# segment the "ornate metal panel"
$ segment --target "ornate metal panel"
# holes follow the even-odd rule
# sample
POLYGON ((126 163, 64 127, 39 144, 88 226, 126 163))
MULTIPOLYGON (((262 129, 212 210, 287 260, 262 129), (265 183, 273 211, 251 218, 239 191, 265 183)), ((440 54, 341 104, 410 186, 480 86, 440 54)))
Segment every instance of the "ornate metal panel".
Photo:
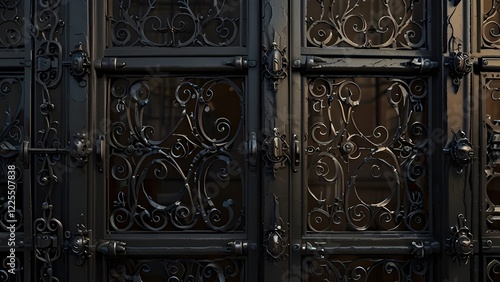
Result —
POLYGON ((26 32, 25 27, 26 22, 24 14, 25 1, 21 0, 15 0, 13 1, 3 1, 0 5, 0 50, 5 49, 16 49, 20 52, 24 47, 26 32))
POLYGON ((246 17, 245 12, 246 0, 213 1, 207 0, 190 1, 186 0, 152 0, 147 2, 132 0, 114 0, 109 8, 108 23, 110 27, 108 38, 109 45, 114 47, 137 46, 168 47, 192 47, 209 46, 213 47, 234 46, 246 46, 246 17))
POLYGON ((321 0, 314 1, 306 1, 306 35, 308 47, 341 47, 374 48, 417 49, 426 49, 428 13, 425 0, 373 1, 363 1, 359 0, 349 1, 321 0))
POLYGON ((482 11, 480 11, 483 16, 482 19, 482 26, 481 24, 482 32, 481 37, 482 41, 481 48, 488 49, 498 49, 500 40, 500 16, 499 12, 500 2, 496 0, 486 0, 482 1, 483 7, 482 11))
POLYGON ((146 78, 118 77, 110 79, 109 106, 111 121, 109 132, 110 157, 109 164, 110 173, 109 188, 109 222, 111 231, 145 230, 150 231, 197 230, 229 232, 243 230, 245 209, 244 168, 244 157, 240 150, 245 138, 245 79, 241 77, 155 77, 146 78))
POLYGON ((410 257, 387 256, 371 257, 370 256, 356 257, 346 260, 333 256, 329 257, 305 257, 303 262, 306 267, 302 281, 393 281, 429 281, 431 278, 431 261, 427 259, 417 259, 410 257))
POLYGON ((108 281, 153 281, 160 277, 167 280, 175 281, 244 281, 245 268, 242 260, 235 258, 223 258, 201 259, 192 258, 160 259, 139 260, 135 259, 121 260, 109 260, 108 281))
POLYGON ((487 159, 485 164, 484 171, 486 178, 484 190, 485 194, 485 217, 486 228, 485 232, 488 234, 500 232, 500 207, 499 196, 497 192, 500 182, 500 173, 498 170, 498 155, 497 151, 498 147, 498 134, 500 127, 498 122, 500 117, 498 101, 500 98, 496 96, 500 88, 500 80, 495 73, 485 73, 481 76, 483 88, 481 93, 484 100, 485 107, 483 114, 484 130, 486 134, 486 142, 485 146, 487 159))
POLYGON ((428 163, 426 155, 428 148, 427 104, 428 82, 426 78, 408 78, 400 77, 380 78, 358 77, 309 77, 305 104, 308 110, 308 119, 306 136, 308 161, 307 166, 308 179, 307 196, 307 230, 313 232, 358 230, 356 231, 426 231, 431 223, 429 215, 428 170, 428 163))

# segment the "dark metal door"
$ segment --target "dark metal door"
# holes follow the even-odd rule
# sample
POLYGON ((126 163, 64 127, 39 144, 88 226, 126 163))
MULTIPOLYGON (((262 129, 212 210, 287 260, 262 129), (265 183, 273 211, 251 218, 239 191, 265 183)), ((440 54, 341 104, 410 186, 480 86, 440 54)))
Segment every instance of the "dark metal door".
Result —
POLYGON ((500 69, 498 51, 498 24, 500 20, 497 1, 482 1, 473 7, 475 16, 471 18, 477 34, 473 34, 472 52, 475 59, 475 74, 472 82, 473 96, 472 100, 474 117, 472 126, 475 138, 473 142, 481 148, 474 174, 478 177, 473 179, 474 187, 480 187, 475 192, 479 201, 474 202, 473 209, 478 211, 477 215, 479 219, 477 226, 478 239, 477 243, 479 248, 475 257, 477 270, 482 281, 498 281, 500 277, 499 266, 500 266, 499 231, 499 204, 497 192, 500 186, 498 179, 498 140, 499 126, 498 79, 500 69))
POLYGON ((327 0, 221 0, 77 1, 47 0, 31 1, 0 1, 0 201, 1 205, 0 254, 5 258, 0 269, 1 281, 496 281, 499 272, 496 150, 500 131, 497 120, 497 53, 498 1, 362 0, 341 1, 327 0))

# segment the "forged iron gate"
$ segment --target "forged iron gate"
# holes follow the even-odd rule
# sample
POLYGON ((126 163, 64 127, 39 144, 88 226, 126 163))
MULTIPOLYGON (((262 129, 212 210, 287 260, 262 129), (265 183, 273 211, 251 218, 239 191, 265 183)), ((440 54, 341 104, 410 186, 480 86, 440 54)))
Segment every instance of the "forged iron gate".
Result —
POLYGON ((0 0, 0 202, 2 206, 0 226, 1 281, 500 281, 498 174, 500 133, 498 91, 500 18, 498 1, 354 0, 260 0, 147 0, 69 1, 61 0, 0 0))

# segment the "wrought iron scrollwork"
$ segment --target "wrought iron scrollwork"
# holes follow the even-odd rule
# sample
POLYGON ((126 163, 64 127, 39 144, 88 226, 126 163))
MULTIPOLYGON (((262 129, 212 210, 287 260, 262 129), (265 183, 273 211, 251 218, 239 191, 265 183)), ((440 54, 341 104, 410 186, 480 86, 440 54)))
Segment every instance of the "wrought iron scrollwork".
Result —
POLYGON ((277 92, 278 88, 279 80, 283 79, 287 76, 287 72, 288 60, 286 54, 286 46, 280 50, 277 43, 273 41, 271 48, 268 50, 267 48, 263 47, 265 53, 263 58, 264 76, 268 79, 272 79, 272 89, 277 92))
POLYGON ((306 22, 307 26, 306 35, 308 46, 325 48, 333 46, 338 47, 378 48, 417 49, 426 48, 426 1, 403 0, 395 1, 384 1, 378 2, 357 0, 353 1, 339 1, 320 0, 308 2, 307 7, 306 22), (375 9, 377 17, 372 16, 375 9))
POLYGON ((341 78, 311 77, 308 82, 306 102, 309 112, 306 153, 308 157, 308 230, 319 233, 323 232, 353 230, 361 231, 368 230, 408 230, 419 231, 428 229, 429 221, 425 196, 428 190, 426 153, 428 144, 427 127, 423 122, 426 114, 427 81, 420 78, 341 78), (369 192, 372 184, 377 186, 377 194, 369 192), (367 86, 377 85, 377 94, 367 86), (376 115, 379 120, 370 120, 372 115, 376 115), (371 110, 370 118, 365 114, 371 110), (371 103, 377 99, 378 105, 371 103))
POLYGON ((487 265, 486 270, 488 281, 493 282, 498 281, 500 278, 500 260, 496 259, 493 259, 489 260, 487 265))
POLYGON ((470 231, 466 224, 466 220, 463 214, 459 214, 457 217, 458 225, 451 227, 451 236, 447 239, 447 243, 446 245, 448 249, 447 252, 451 257, 453 261, 457 261, 459 263, 464 262, 464 265, 468 263, 469 259, 473 252, 473 235, 470 231))
POLYGON ((191 1, 185 0, 173 1, 151 0, 146 2, 125 0, 115 0, 113 4, 113 13, 107 17, 111 23, 111 28, 108 32, 114 46, 153 46, 157 47, 214 46, 218 47, 225 46, 241 46, 240 33, 242 21, 239 11, 240 1, 191 1))
POLYGON ((0 168, 2 172, 7 170, 7 165, 13 163, 19 154, 20 148, 22 145, 24 135, 23 130, 24 126, 21 114, 22 112, 25 95, 21 78, 11 77, 0 77, 0 113, 2 113, 2 117, 0 119, 0 168))
POLYGON ((43 281, 57 281, 53 267, 54 262, 61 256, 63 242, 63 224, 55 217, 52 195, 56 186, 60 181, 57 175, 57 166, 62 154, 58 153, 61 146, 57 130, 58 122, 52 117, 56 107, 51 98, 51 91, 59 85, 62 74, 62 47, 58 37, 62 33, 65 24, 59 17, 59 11, 62 0, 50 1, 39 0, 35 5, 34 19, 31 28, 32 35, 35 39, 35 77, 38 84, 36 88, 41 90, 42 102, 40 106, 40 112, 44 120, 44 127, 38 131, 39 137, 35 148, 24 148, 24 155, 31 151, 38 152, 36 159, 38 166, 37 183, 41 186, 46 188, 46 195, 42 207, 41 217, 34 219, 35 243, 35 256, 41 264, 39 271, 43 281))
POLYGON ((461 131, 454 132, 454 136, 453 140, 449 145, 444 151, 450 153, 451 158, 454 164, 457 168, 457 172, 460 173, 463 171, 464 167, 471 163, 473 158, 474 154, 473 148, 471 143, 466 136, 465 132, 461 131))
POLYGON ((109 260, 107 275, 109 281, 147 281, 147 277, 163 277, 168 281, 244 281, 243 275, 245 274, 244 261, 231 258, 199 259, 147 259, 109 260))
POLYGON ((280 215, 279 208, 279 202, 277 197, 273 194, 273 210, 274 214, 271 220, 269 229, 265 230, 263 245, 265 249, 264 255, 267 260, 271 262, 276 263, 281 260, 286 260, 288 257, 288 243, 286 227, 280 215))
MULTIPOLYGON (((12 1, 2 1, 0 4, 0 49, 9 48, 22 48, 24 44, 24 31, 23 27, 24 25, 23 10, 25 1, 19 0, 14 0, 12 1)), ((28 4, 30 2, 25 2, 28 4)))
POLYGON ((109 222, 111 230, 121 232, 132 230, 161 231, 184 230, 206 230, 224 232, 230 232, 242 228, 243 216, 242 203, 243 199, 242 166, 245 157, 236 147, 243 144, 244 96, 241 79, 215 78, 186 78, 154 77, 149 80, 117 78, 112 81, 109 109, 113 114, 108 140, 110 149, 109 163, 110 175, 109 187, 110 199, 110 212, 109 222), (151 114, 165 112, 165 107, 169 107, 169 115, 161 118, 151 114), (163 199, 156 195, 165 195, 163 199), (231 103, 231 109, 226 108, 231 103))
POLYGON ((462 80, 464 76, 468 75, 472 70, 472 59, 469 54, 462 52, 453 52, 448 60, 449 70, 450 76, 452 77, 454 85, 458 86, 462 80))
POLYGON ((500 120, 491 121, 491 119, 487 119, 485 123, 487 129, 488 137, 487 146, 487 150, 488 166, 492 167, 500 164, 500 120))
POLYGON ((484 5, 485 13, 483 14, 482 31, 482 47, 496 49, 500 48, 500 15, 499 11, 500 7, 500 0, 491 0, 489 1, 484 1, 483 5, 484 5))
POLYGON ((305 257, 303 264, 309 280, 330 282, 337 281, 358 281, 363 282, 378 281, 382 279, 386 279, 392 281, 411 281, 428 280, 431 276, 431 260, 427 259, 414 259, 410 258, 396 259, 385 257, 366 257, 358 258, 346 261, 342 261, 337 259, 317 257, 305 257))

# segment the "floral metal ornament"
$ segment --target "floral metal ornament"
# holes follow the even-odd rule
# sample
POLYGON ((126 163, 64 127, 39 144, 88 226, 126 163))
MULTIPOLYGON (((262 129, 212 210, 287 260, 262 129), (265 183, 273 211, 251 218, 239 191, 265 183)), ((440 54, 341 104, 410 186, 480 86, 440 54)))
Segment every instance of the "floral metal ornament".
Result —
POLYGON ((264 134, 265 139, 263 142, 262 149, 264 153, 263 159, 264 158, 267 167, 274 177, 276 177, 276 171, 280 168, 285 167, 285 163, 290 160, 288 153, 289 149, 289 145, 286 141, 286 135, 280 133, 278 128, 273 128, 273 135, 264 134))
POLYGON ((447 238, 446 246, 448 249, 447 254, 450 255, 453 261, 458 261, 458 263, 464 262, 466 264, 468 263, 469 259, 473 252, 473 235, 470 231, 466 224, 466 220, 463 214, 458 214, 458 224, 451 228, 451 237, 447 238))
POLYGON ((279 204, 277 196, 273 194, 274 198, 273 206, 274 208, 274 214, 271 223, 270 228, 265 231, 263 242, 263 245, 265 249, 265 253, 264 255, 267 260, 276 264, 279 260, 287 260, 288 256, 288 242, 283 220, 280 216, 279 209, 279 204))
POLYGON ((288 64, 288 60, 286 54, 286 47, 280 50, 277 43, 273 41, 271 49, 267 49, 263 47, 265 53, 263 58, 264 74, 265 77, 272 80, 272 89, 276 92, 278 89, 278 81, 284 79, 287 75, 286 71, 288 64))
POLYGON ((455 133, 454 134, 454 140, 450 144, 444 151, 449 153, 453 162, 457 168, 457 172, 460 173, 462 172, 464 167, 471 163, 474 154, 471 142, 467 138, 465 133, 461 130, 455 133))
MULTIPOLYGON (((69 235, 69 248, 72 254, 76 256, 76 264, 80 266, 84 265, 87 259, 91 257, 92 253, 89 244, 90 240, 89 238, 90 234, 90 230, 87 229, 85 225, 81 224, 77 224, 77 230, 76 234, 69 235)), ((66 232, 69 233, 69 231, 66 232)))
POLYGON ((87 85, 86 76, 88 75, 90 66, 91 65, 90 61, 88 57, 88 53, 84 50, 81 41, 70 54, 69 52, 70 58, 70 63, 66 63, 70 66, 69 73, 76 79, 80 87, 84 87, 87 85))
POLYGON ((462 52, 453 52, 450 57, 448 62, 450 68, 449 73, 453 80, 454 85, 458 86, 462 80, 464 76, 468 75, 472 70, 472 59, 470 55, 466 53, 462 52))

